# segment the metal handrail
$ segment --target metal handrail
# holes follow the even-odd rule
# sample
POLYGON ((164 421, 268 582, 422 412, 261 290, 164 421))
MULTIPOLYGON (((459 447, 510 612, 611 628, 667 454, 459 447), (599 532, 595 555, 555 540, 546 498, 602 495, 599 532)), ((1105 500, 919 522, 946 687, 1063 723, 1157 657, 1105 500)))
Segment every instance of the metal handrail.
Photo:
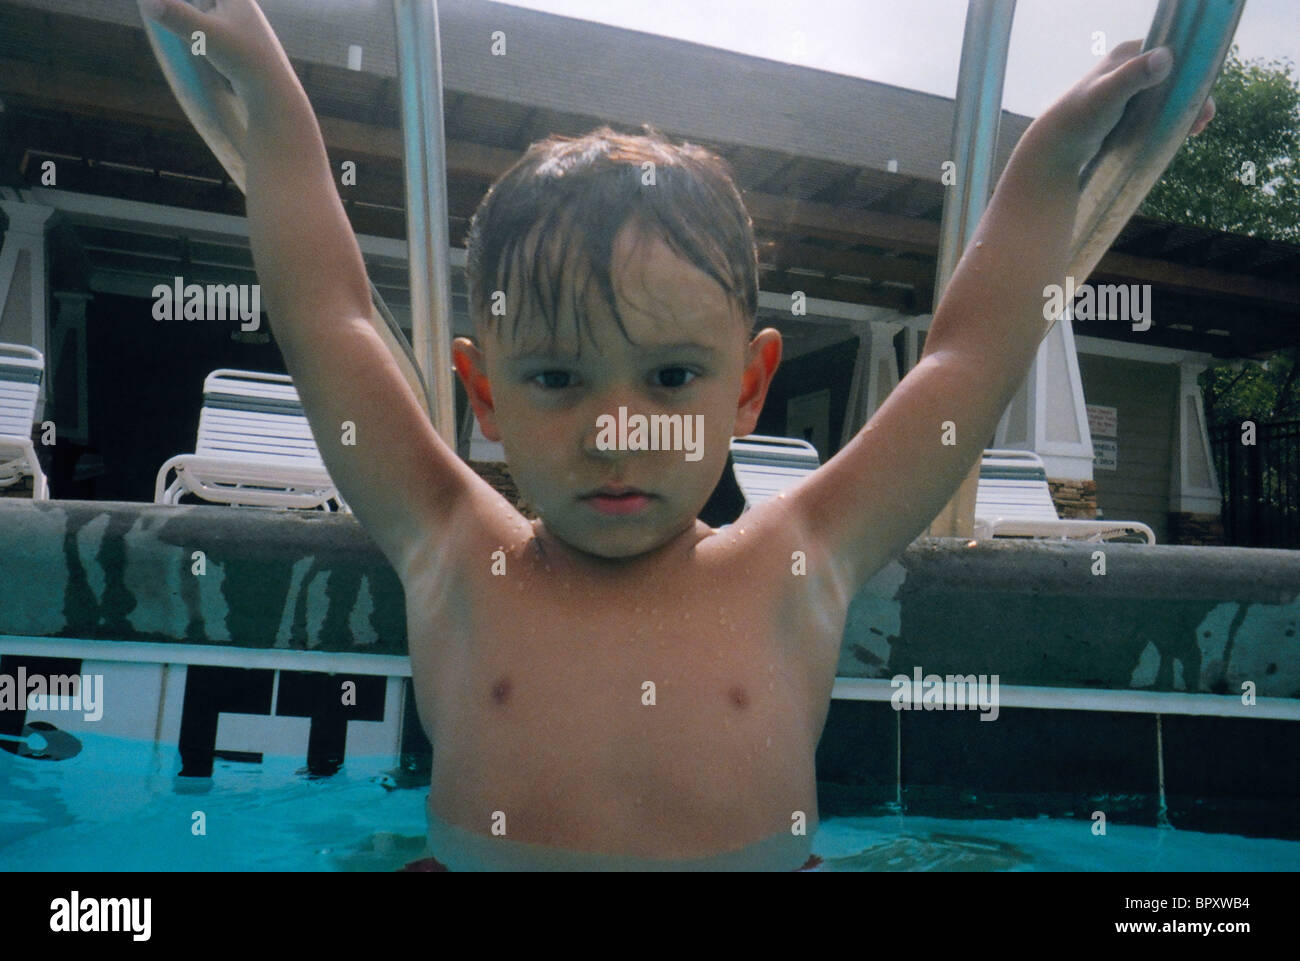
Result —
MULTIPOLYGON (((200 59, 192 54, 187 42, 147 18, 143 18, 145 32, 156 59, 182 110, 240 191, 246 193, 246 161, 244 153, 249 121, 247 108, 216 70, 201 67, 200 59)), ((371 324, 390 352, 408 385, 442 437, 455 449, 455 421, 447 412, 451 410, 451 385, 447 376, 432 377, 422 370, 409 342, 388 309, 374 284, 370 282, 371 324), (432 404, 426 376, 448 400, 444 403, 432 404)), ((435 332, 435 340, 449 342, 449 301, 448 310, 434 313, 433 323, 443 328, 435 332)), ((435 249, 435 256, 446 259, 449 254, 445 241, 435 249)), ((395 0, 395 3, 425 3, 435 6, 437 0, 395 0)), ((446 170, 439 157, 438 171, 446 170)))

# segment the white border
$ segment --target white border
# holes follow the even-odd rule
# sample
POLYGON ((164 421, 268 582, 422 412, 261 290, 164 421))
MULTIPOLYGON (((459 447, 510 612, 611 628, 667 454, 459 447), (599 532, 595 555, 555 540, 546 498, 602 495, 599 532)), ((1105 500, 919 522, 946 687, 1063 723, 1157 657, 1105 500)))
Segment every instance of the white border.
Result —
POLYGON ((195 665, 306 671, 334 674, 344 673, 393 677, 411 677, 410 659, 403 656, 341 652, 320 652, 192 644, 89 640, 66 638, 28 637, 0 634, 0 654, 74 658, 85 660, 195 665))
MULTIPOLYGON (((1300 720, 1300 700, 1274 697, 1258 697, 1254 706, 1245 706, 1238 695, 1224 695, 1108 689, 1084 689, 998 684, 998 708, 1023 708, 1053 710, 1081 710, 1169 715, 1217 716, 1256 719, 1300 720)), ((832 692, 832 699, 889 702, 896 690, 889 679, 836 678, 832 692)))
MULTIPOLYGON (((370 654, 257 649, 186 644, 23 637, 0 634, 0 654, 78 658, 88 660, 219 666, 406 677, 411 677, 410 659, 402 656, 370 654)), ((1252 707, 1241 704, 1240 696, 1108 689, 1092 689, 998 684, 999 707, 1050 710, 1081 710, 1157 714, 1234 717, 1256 719, 1300 720, 1300 700, 1261 696, 1252 707)), ((890 680, 836 677, 832 691, 832 699, 889 702, 895 690, 890 680)))

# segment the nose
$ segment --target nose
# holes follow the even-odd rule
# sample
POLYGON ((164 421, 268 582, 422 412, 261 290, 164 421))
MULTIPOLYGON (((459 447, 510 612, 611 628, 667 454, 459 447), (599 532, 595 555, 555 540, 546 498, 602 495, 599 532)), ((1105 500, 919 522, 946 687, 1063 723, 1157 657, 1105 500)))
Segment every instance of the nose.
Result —
POLYGON ((626 426, 636 413, 649 414, 643 410, 629 391, 608 391, 592 402, 583 413, 582 446, 584 453, 595 458, 608 461, 619 461, 638 452, 625 449, 627 431, 626 426))

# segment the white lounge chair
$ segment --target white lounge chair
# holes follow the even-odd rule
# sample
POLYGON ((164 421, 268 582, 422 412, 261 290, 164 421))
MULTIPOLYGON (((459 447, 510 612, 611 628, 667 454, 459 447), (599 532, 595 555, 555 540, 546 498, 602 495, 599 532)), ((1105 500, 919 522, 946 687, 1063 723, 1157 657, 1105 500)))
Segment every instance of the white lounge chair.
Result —
POLYGON ((154 503, 175 505, 186 492, 212 502, 243 506, 331 510, 331 502, 350 513, 325 468, 291 379, 288 375, 218 368, 206 377, 195 453, 173 456, 158 471, 154 503), (168 485, 167 476, 173 469, 177 476, 168 485))
POLYGON ((730 445, 736 481, 744 496, 747 509, 795 485, 821 465, 817 449, 807 441, 793 438, 751 434, 731 439, 730 445))
POLYGON ((31 434, 37 413, 37 404, 44 372, 44 358, 41 352, 27 345, 0 343, 0 488, 12 486, 27 476, 33 477, 33 500, 49 499, 48 485, 31 440, 31 434))
POLYGON ((982 456, 975 514, 975 538, 982 539, 997 537, 1059 538, 1099 542, 1122 538, 1143 540, 1148 544, 1155 544, 1156 538, 1150 527, 1140 522, 1059 518, 1052 499, 1042 458, 1030 450, 987 449, 982 456))

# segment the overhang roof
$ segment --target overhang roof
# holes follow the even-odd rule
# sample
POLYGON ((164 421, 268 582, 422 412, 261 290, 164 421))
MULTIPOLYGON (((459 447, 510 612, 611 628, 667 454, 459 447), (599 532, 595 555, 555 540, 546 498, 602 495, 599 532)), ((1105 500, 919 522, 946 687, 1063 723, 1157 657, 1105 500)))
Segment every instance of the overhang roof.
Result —
MULTIPOLYGON (((631 131, 648 121, 670 136, 712 147, 730 161, 758 230, 765 290, 884 307, 910 315, 930 312, 944 190, 937 175, 950 150, 953 102, 946 98, 667 38, 488 2, 440 0, 451 242, 462 245, 469 218, 488 185, 534 141, 552 132, 578 134, 604 123, 631 131), (491 34, 499 29, 507 40, 507 56, 490 55, 491 34)), ((180 112, 148 48, 134 3, 117 0, 0 0, 0 185, 36 187, 43 159, 59 160, 59 189, 232 214, 243 213, 243 199, 180 112)), ((1079 322, 1079 333, 1231 356, 1256 356, 1300 338, 1300 246, 1134 218, 1093 275, 1098 282, 1152 283, 1161 316, 1179 318, 1136 335, 1123 323, 1079 322)), ((343 198, 358 233, 405 237, 402 160, 389 0, 309 5, 299 0, 263 0, 262 6, 287 49, 316 110, 333 159, 356 159, 366 174, 343 198), (345 67, 350 44, 363 47, 363 70, 345 67)), ((1003 112, 996 169, 1000 170, 1031 118, 1003 112)))

